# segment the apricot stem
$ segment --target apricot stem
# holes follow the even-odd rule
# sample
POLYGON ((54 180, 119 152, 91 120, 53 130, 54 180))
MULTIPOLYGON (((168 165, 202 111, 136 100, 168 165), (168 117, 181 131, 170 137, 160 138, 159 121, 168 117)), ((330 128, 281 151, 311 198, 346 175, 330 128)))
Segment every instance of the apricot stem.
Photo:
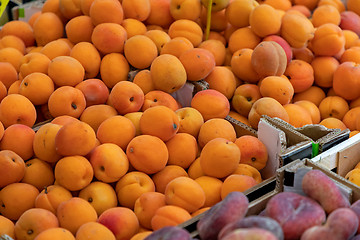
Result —
POLYGON ((205 36, 205 40, 208 40, 209 35, 210 31, 211 19, 212 5, 213 1, 211 0, 209 0, 207 8, 207 20, 206 25, 205 36))

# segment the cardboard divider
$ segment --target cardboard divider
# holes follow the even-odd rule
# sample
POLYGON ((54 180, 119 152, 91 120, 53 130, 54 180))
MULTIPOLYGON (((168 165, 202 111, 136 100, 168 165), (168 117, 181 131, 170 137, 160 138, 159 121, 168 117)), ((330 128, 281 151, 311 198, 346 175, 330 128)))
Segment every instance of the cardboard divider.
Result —
POLYGON ((360 134, 357 134, 352 137, 342 142, 326 151, 325 151, 310 160, 322 166, 325 168, 335 172, 342 177, 344 177, 351 170, 360 162, 360 134))
POLYGON ((265 168, 260 171, 264 179, 274 176, 276 173, 277 169, 287 164, 292 161, 297 159, 301 159, 306 157, 310 157, 312 152, 312 146, 311 139, 299 133, 290 127, 286 124, 281 124, 280 119, 275 118, 271 118, 267 116, 263 116, 260 120, 258 127, 258 138, 264 143, 268 150, 269 157, 265 168))
POLYGON ((257 131, 249 126, 239 121, 228 115, 225 119, 230 122, 233 126, 236 132, 236 136, 239 137, 246 135, 249 135, 257 137, 257 131))

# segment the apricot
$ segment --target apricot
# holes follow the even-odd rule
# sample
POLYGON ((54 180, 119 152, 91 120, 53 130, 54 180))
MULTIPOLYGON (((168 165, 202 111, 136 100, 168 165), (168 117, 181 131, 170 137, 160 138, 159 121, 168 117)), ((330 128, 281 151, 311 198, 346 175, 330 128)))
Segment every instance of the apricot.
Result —
POLYGON ((249 113, 248 119, 249 119, 250 124, 254 129, 258 129, 258 124, 262 115, 266 115, 270 117, 277 117, 287 122, 289 121, 289 116, 284 107, 276 100, 272 98, 268 97, 262 97, 254 102, 249 113))
POLYGON ((293 97, 294 93, 294 88, 291 82, 286 78, 278 76, 268 76, 261 80, 261 83, 259 88, 260 92, 263 97, 271 97, 278 101, 280 104, 284 105, 290 103, 293 97))
POLYGON ((0 183, 1 181, 0 187, 2 188, 6 186, 11 183, 20 182, 23 177, 25 173, 25 165, 24 161, 19 155, 14 152, 10 150, 1 150, 0 153, 0 160, 2 167, 0 170, 1 171, 0 178, 0 183))
POLYGON ((214 118, 207 120, 200 128, 200 130, 197 139, 199 147, 202 148, 210 141, 213 139, 221 137, 230 141, 233 142, 236 140, 236 132, 232 124, 228 121, 224 119, 220 118, 214 118))
POLYGON ((124 45, 124 54, 129 64, 136 68, 140 69, 144 69, 150 67, 154 59, 158 56, 158 52, 157 47, 153 41, 148 37, 144 35, 136 35, 131 37, 130 38, 129 36, 124 45), (138 52, 141 52, 141 55, 139 56, 138 52))
POLYGON ((43 209, 39 208, 33 208, 24 212, 16 222, 15 225, 15 233, 16 239, 33 239, 42 232, 48 229, 53 228, 59 227, 59 222, 55 214, 48 210, 43 209))
POLYGON ((144 102, 144 94, 140 87, 134 83, 133 82, 125 81, 121 81, 117 83, 111 88, 111 90, 108 99, 111 103, 112 106, 117 110, 119 114, 124 115, 131 112, 136 112, 140 110, 144 102))
POLYGON ((216 138, 209 141, 203 148, 200 154, 200 163, 202 171, 208 176, 212 176, 217 178, 221 178, 226 177, 235 171, 240 161, 241 154, 239 149, 236 144, 226 139, 222 138, 216 138))
POLYGON ((212 71, 215 67, 216 63, 215 64, 215 59, 211 52, 205 49, 199 48, 192 48, 182 53, 179 57, 179 59, 184 67, 186 71, 187 79, 189 81, 198 81, 207 77, 212 71))
POLYGON ((176 226, 190 219, 191 219, 191 217, 190 213, 186 210, 178 206, 170 205, 166 205, 157 209, 152 219, 151 220, 151 226, 154 232, 155 230, 161 229, 168 226, 176 226))
POLYGON ((205 89, 207 90, 200 91, 196 93, 193 97, 191 101, 191 107, 192 107, 199 111, 203 117, 204 121, 206 121, 212 118, 225 118, 228 114, 230 110, 230 104, 228 100, 225 95, 216 90, 210 89, 205 89))
POLYGON ((140 129, 143 135, 144 134, 155 136, 159 138, 163 141, 167 141, 171 139, 178 132, 179 128, 179 119, 175 112, 169 108, 165 106, 155 106, 145 110, 140 119, 140 129))
POLYGON ((188 174, 184 168, 180 166, 176 165, 166 165, 163 169, 152 175, 152 179, 155 185, 156 191, 160 193, 164 193, 167 185, 170 181, 178 177, 183 176, 188 177, 188 174))
POLYGON ((155 185, 149 175, 143 172, 137 171, 131 171, 124 175, 116 184, 115 188, 120 206, 126 207, 130 209, 134 209, 135 202, 143 193, 150 192, 155 192, 155 185))
POLYGON ((0 190, 0 211, 1 215, 9 219, 14 221, 18 220, 25 211, 29 209, 34 208, 35 199, 39 193, 39 191, 36 187, 26 183, 11 183, 6 186, 0 190))
POLYGON ((158 90, 161 90, 168 93, 172 93, 181 88, 186 82, 187 78, 187 74, 185 68, 181 62, 176 56, 168 54, 162 54, 155 58, 152 62, 150 67, 151 79, 153 80, 154 88, 158 90))
POLYGON ((167 147, 163 141, 158 137, 144 134, 139 136, 134 137, 129 143, 126 149, 126 154, 130 163, 136 170, 149 174, 153 174, 161 170, 165 167, 168 162, 169 157, 169 153, 167 147))
POLYGON ((64 201, 68 200, 73 197, 72 196, 71 192, 63 187, 59 185, 51 185, 44 187, 44 189, 39 193, 35 199, 35 208, 40 208, 48 210, 55 214, 60 203, 64 201))
POLYGON ((205 192, 198 183, 194 180, 188 177, 177 177, 169 182, 166 187, 164 193, 165 197, 165 201, 167 205, 172 205, 180 207, 186 210, 191 213, 197 210, 203 206, 205 202, 206 198, 205 192))
POLYGON ((81 226, 77 231, 75 237, 76 235, 76 240, 84 240, 86 239, 91 240, 102 239, 100 238, 111 240, 116 240, 115 235, 105 226, 104 225, 97 222, 89 222, 82 225, 81 226))
POLYGON ((55 178, 56 182, 60 185, 71 191, 75 191, 80 190, 87 186, 93 180, 94 171, 89 161, 85 157, 73 155, 73 156, 64 157, 59 160, 56 165, 54 170, 55 178), (76 174, 72 173, 76 172, 76 174))
POLYGON ((61 203, 60 204, 57 209, 57 214, 60 226, 68 230, 75 235, 78 229, 84 224, 90 222, 96 222, 97 218, 98 218, 97 214, 95 210, 89 202, 81 198, 77 197, 73 197, 68 200, 61 203))
POLYGON ((89 202, 94 209, 95 209, 98 216, 99 216, 106 210, 117 206, 117 198, 116 193, 112 186, 106 183, 98 181, 94 181, 80 191, 78 195, 81 198, 89 202))
POLYGON ((260 77, 273 76, 280 76, 284 73, 287 66, 287 59, 286 54, 284 50, 277 42, 273 41, 264 41, 256 45, 252 53, 251 58, 251 64, 254 69, 259 75, 260 77))
POLYGON ((291 47, 295 48, 299 48, 306 47, 309 40, 311 40, 315 31, 314 27, 312 23, 306 16, 299 14, 291 14, 291 12, 285 12, 282 18, 280 34, 290 45, 291 47))

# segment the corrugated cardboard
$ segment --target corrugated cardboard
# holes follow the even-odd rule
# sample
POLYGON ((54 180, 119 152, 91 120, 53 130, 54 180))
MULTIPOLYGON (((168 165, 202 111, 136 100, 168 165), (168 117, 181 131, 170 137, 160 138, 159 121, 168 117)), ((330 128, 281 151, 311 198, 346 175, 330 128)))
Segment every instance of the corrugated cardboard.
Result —
POLYGON ((237 138, 245 135, 249 135, 257 137, 257 131, 251 127, 239 121, 228 115, 225 119, 230 122, 233 126, 236 132, 237 138))
POLYGON ((283 120, 276 118, 271 118, 267 116, 263 116, 260 120, 258 127, 258 138, 264 143, 267 148, 268 152, 268 161, 264 169, 261 170, 261 174, 264 179, 274 176, 279 168, 285 165, 294 160, 309 157, 311 157, 312 149, 312 144, 311 139, 296 131, 287 124, 283 124, 283 120))
POLYGON ((323 152, 317 156, 311 159, 311 161, 315 162, 320 165, 328 169, 337 173, 343 178, 348 172, 354 168, 356 164, 360 162, 360 134, 357 134, 352 137, 342 142, 326 151, 323 152))
POLYGON ((12 15, 12 19, 15 20, 19 20, 28 22, 28 21, 33 14, 39 11, 41 11, 43 5, 45 1, 46 0, 35 0, 37 1, 33 1, 25 3, 19 3, 19 5, 14 7, 11 9, 12 15))

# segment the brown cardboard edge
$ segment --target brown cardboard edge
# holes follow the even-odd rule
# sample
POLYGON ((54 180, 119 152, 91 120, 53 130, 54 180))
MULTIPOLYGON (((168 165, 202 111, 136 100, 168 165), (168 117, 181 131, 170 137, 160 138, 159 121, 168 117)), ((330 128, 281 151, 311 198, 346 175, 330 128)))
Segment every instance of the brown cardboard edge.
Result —
MULTIPOLYGON (((263 115, 261 119, 265 121, 276 128, 284 132, 286 136, 286 140, 287 146, 286 148, 296 148, 296 144, 305 141, 310 141, 312 140, 308 137, 300 133, 291 125, 285 121, 281 119, 276 117, 272 118, 266 115, 263 115), (291 141, 297 142, 294 144, 290 144, 290 140, 291 141), (300 140, 295 140, 294 138, 298 138, 300 140), (298 141, 301 140, 303 141, 298 141)), ((283 150, 286 152, 286 149, 283 150)))
POLYGON ((251 135, 257 137, 257 131, 249 126, 239 121, 228 115, 224 118, 231 123, 234 127, 236 132, 237 137, 240 137, 246 135, 251 135))
POLYGON ((340 170, 341 172, 341 165, 339 162, 339 156, 340 152, 353 146, 358 144, 360 141, 360 135, 356 135, 347 139, 327 150, 312 158, 310 159, 317 164, 322 166, 330 170, 336 169, 338 174, 340 170))

